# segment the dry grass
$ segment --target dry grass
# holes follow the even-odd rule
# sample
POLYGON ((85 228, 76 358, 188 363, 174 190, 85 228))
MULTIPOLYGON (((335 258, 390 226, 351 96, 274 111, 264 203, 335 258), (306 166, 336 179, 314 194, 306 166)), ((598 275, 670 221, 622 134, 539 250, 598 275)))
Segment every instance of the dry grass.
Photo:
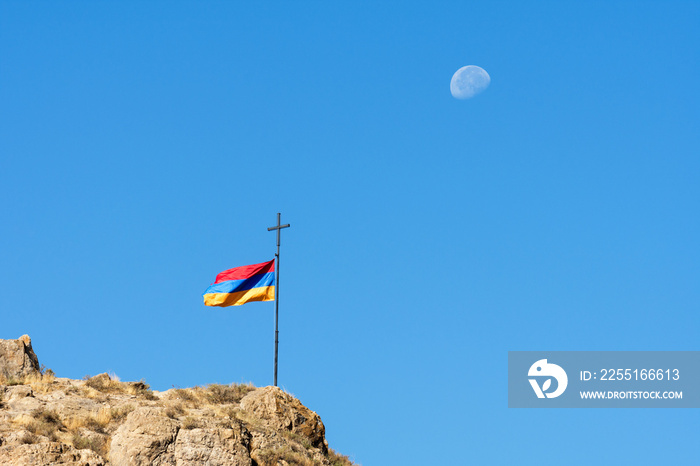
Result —
POLYGON ((25 379, 24 377, 18 378, 10 376, 11 377, 7 377, 0 375, 0 385, 10 386, 23 385, 25 384, 25 379))
POLYGON ((350 460, 348 456, 340 454, 329 448, 327 457, 329 460, 332 466, 352 466, 355 464, 350 460))
POLYGON ((158 399, 149 388, 151 387, 142 380, 138 382, 130 382, 126 383, 126 393, 132 395, 138 396, 144 398, 148 400, 156 400, 158 399))
POLYGON ((54 411, 49 411, 40 409, 33 412, 32 415, 37 421, 48 424, 60 427, 62 423, 58 414, 54 411))
POLYGON ((135 409, 133 405, 129 404, 123 406, 111 408, 109 410, 109 414, 112 421, 116 422, 120 422, 124 420, 129 413, 135 409))
POLYGON ((256 388, 251 384, 234 384, 229 385, 217 384, 211 384, 203 387, 199 386, 186 389, 177 388, 170 392, 170 398, 181 402, 189 408, 199 409, 204 406, 235 404, 239 403, 244 396, 256 388))
MULTIPOLYGON (((331 466, 354 466, 354 464, 347 456, 340 454, 329 448, 326 457, 330 462, 331 466)), ((307 450, 311 450, 314 448, 309 439, 302 435, 289 431, 282 431, 282 436, 300 445, 307 450)), ((292 449, 298 456, 300 453, 297 446, 293 446, 292 449)), ((288 462, 291 460, 285 457, 280 457, 288 462)), ((315 460, 308 464, 318 464, 315 460)), ((305 464, 307 463, 292 463, 289 464, 305 464)), ((288 450, 281 450, 283 451, 289 451, 288 450)))
POLYGON ((85 435, 79 432, 75 432, 71 438, 71 444, 77 449, 89 449, 93 451, 104 458, 107 458, 109 451, 109 443, 106 437, 99 435, 85 435))
POLYGON ((234 384, 229 385, 211 384, 204 389, 206 401, 211 404, 220 404, 239 403, 244 396, 256 388, 251 384, 234 384))
POLYGON ((217 408, 215 412, 215 416, 220 419, 224 421, 239 423, 243 418, 240 408, 231 406, 225 406, 217 408))
POLYGON ((286 448, 277 447, 259 450, 255 453, 256 460, 260 466, 277 466, 281 460, 291 465, 304 466, 320 466, 322 463, 313 459, 308 457, 306 454, 286 448))
POLYGON ((76 416, 66 419, 65 424, 68 429, 72 432, 76 432, 82 429, 87 429, 94 432, 100 433, 104 433, 110 419, 96 415, 88 414, 90 415, 76 416))
POLYGON ((125 389, 118 377, 109 375, 105 373, 93 377, 89 376, 85 376, 83 379, 85 382, 85 386, 103 393, 124 393, 125 389))
POLYGON ((308 438, 304 436, 294 432, 290 431, 282 431, 281 434, 286 438, 302 445, 305 449, 310 450, 313 446, 308 438))
POLYGON ((181 402, 176 402, 167 407, 165 411, 166 416, 172 419, 177 419, 186 413, 186 410, 181 402))
POLYGON ((180 389, 180 388, 173 390, 170 395, 170 399, 173 400, 174 399, 179 404, 188 408, 198 409, 202 403, 200 397, 195 394, 199 387, 195 387, 188 389, 180 389))
POLYGON ((109 427, 113 428, 118 424, 135 408, 131 405, 114 408, 103 408, 99 412, 63 419, 54 411, 42 409, 35 410, 30 415, 24 414, 15 418, 13 422, 22 426, 26 431, 20 439, 21 443, 37 443, 43 437, 55 442, 59 441, 68 442, 78 449, 90 449, 105 458, 109 451, 109 437, 108 433, 109 427))
POLYGON ((25 384, 29 384, 34 392, 44 394, 49 393, 55 390, 58 385, 55 380, 55 374, 50 369, 46 369, 42 374, 38 375, 33 375, 25 378, 25 384))
POLYGON ((38 442, 38 437, 32 433, 30 432, 25 432, 19 439, 22 444, 33 444, 38 442))
POLYGON ((187 430, 192 429, 198 428, 201 426, 200 421, 193 417, 186 417, 182 424, 182 428, 187 430))
POLYGON ((92 389, 94 392, 87 391, 86 396, 93 398, 100 398, 101 394, 124 394, 141 397, 150 400, 158 399, 150 389, 149 385, 143 381, 135 382, 121 382, 117 376, 113 374, 108 374, 104 373, 93 377, 87 376, 84 377, 85 385, 88 389, 92 389))
MULTIPOLYGON (((38 409, 29 415, 24 414, 15 418, 14 422, 20 425, 35 437, 40 436, 48 438, 51 441, 57 441, 59 432, 66 429, 58 414, 53 411, 47 411, 42 409, 38 409)), ((36 442, 27 442, 31 444, 36 442)))
POLYGON ((235 419, 238 423, 242 423, 246 425, 249 429, 260 430, 265 428, 262 420, 251 413, 247 411, 242 410, 239 408, 233 408, 227 412, 231 413, 231 419, 235 419))
POLYGON ((101 409, 95 414, 88 414, 80 416, 75 416, 66 420, 65 424, 68 430, 75 432, 81 429, 86 429, 98 433, 105 434, 113 424, 118 424, 122 422, 130 412, 135 409, 133 405, 126 405, 112 408, 106 407, 101 409))
POLYGON ((125 405, 117 407, 106 407, 101 409, 96 413, 92 413, 80 416, 75 416, 65 420, 65 426, 70 434, 68 442, 78 449, 88 449, 92 450, 106 459, 109 452, 110 438, 109 433, 115 429, 126 417, 128 413, 134 410, 134 405, 125 405))
POLYGON ((39 373, 39 372, 19 377, 12 376, 8 377, 0 375, 0 385, 10 386, 23 385, 37 385, 46 384, 48 385, 54 382, 55 378, 55 374, 49 369, 45 369, 45 373, 39 373))
POLYGON ((55 378, 55 374, 53 370, 49 368, 42 364, 40 368, 40 374, 44 377, 48 377, 55 378))

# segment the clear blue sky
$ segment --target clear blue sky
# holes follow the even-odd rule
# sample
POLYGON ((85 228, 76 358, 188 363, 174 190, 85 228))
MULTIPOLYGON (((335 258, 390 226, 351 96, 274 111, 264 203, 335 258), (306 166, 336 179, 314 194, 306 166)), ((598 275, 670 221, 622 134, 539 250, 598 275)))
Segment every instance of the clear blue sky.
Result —
POLYGON ((201 294, 222 269, 273 259, 275 213, 293 226, 282 233, 279 384, 323 417, 330 445, 363 465, 698 464, 700 419, 696 410, 516 410, 507 408, 507 351, 512 350, 697 350, 700 331, 700 64, 700 2, 280 2, 46 2, 1 0, 0 13, 0 339, 30 334, 41 362, 61 376, 76 378, 111 370, 125 380, 145 379, 154 389, 234 382, 272 383, 273 305, 265 302, 225 309, 203 307, 201 294), (470 100, 455 100, 448 89, 453 72, 469 64, 484 67, 492 78, 489 89, 470 100))

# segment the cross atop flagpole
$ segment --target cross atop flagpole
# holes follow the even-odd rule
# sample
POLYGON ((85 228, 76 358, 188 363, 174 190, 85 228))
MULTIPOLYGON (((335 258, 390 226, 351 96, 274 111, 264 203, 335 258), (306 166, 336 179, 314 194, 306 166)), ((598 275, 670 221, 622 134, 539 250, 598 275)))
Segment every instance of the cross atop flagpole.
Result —
POLYGON ((269 228, 268 231, 276 230, 277 234, 277 250, 275 256, 276 260, 275 289, 275 338, 274 361, 274 386, 277 386, 278 351, 278 318, 279 296, 279 288, 280 252, 280 235, 281 229, 290 227, 290 224, 281 225, 281 213, 277 213, 277 225, 269 228))

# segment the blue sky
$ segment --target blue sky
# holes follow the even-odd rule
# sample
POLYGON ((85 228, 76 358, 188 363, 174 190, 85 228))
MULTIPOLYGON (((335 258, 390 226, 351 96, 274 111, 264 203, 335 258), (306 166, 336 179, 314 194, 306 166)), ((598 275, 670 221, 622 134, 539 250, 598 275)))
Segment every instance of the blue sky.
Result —
POLYGON ((700 132, 700 3, 688 2, 47 2, 1 0, 0 5, 0 339, 30 334, 41 362, 61 376, 76 378, 112 370, 124 380, 145 379, 154 389, 234 382, 272 383, 273 304, 256 302, 239 308, 205 308, 201 294, 221 270, 273 258, 276 213, 293 226, 282 233, 279 384, 323 417, 330 445, 363 465, 488 464, 694 464, 700 455, 698 414, 693 410, 516 410, 507 408, 507 352, 515 350, 698 350, 700 277, 700 132), (491 87, 473 99, 460 101, 450 96, 449 81, 456 70, 468 64, 482 66, 491 75, 491 87))

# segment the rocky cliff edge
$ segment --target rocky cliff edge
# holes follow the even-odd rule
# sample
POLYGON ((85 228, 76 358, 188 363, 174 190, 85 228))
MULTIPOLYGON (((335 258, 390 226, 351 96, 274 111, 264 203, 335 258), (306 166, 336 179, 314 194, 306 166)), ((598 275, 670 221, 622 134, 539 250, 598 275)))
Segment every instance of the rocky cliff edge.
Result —
POLYGON ((291 395, 276 387, 255 388, 251 385, 213 385, 183 389, 173 389, 162 392, 152 391, 144 382, 121 382, 115 375, 103 374, 81 380, 55 377, 52 371, 42 369, 32 348, 30 338, 26 335, 16 340, 0 340, 0 464, 9 466, 60 465, 90 466, 113 465, 144 465, 269 466, 273 465, 342 466, 353 464, 348 458, 329 449, 325 437, 325 428, 319 416, 291 395))

